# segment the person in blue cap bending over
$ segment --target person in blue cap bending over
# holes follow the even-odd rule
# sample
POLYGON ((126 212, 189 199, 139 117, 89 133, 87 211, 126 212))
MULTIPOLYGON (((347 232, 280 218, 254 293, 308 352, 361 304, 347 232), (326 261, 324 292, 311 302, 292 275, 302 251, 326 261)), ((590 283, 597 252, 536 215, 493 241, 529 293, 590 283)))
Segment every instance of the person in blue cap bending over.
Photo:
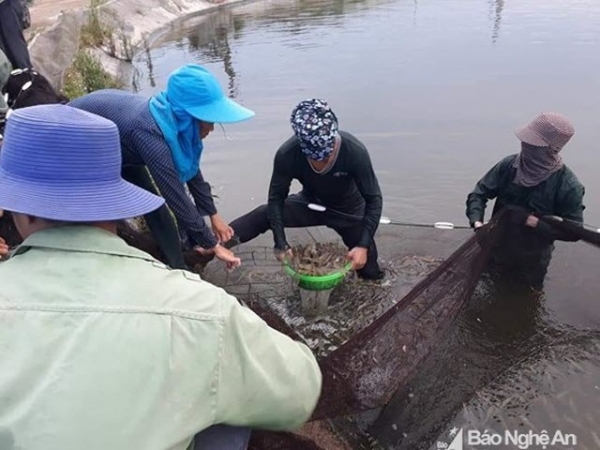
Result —
POLYGON ((9 212, 23 241, 7 261, 0 262, 0 400, 0 450, 121 450, 142 449, 165 450, 240 450, 247 447, 252 429, 295 430, 309 419, 321 395, 322 375, 316 359, 308 347, 269 327, 264 320, 225 291, 185 271, 171 270, 148 254, 130 246, 117 235, 117 221, 155 211, 165 200, 122 179, 119 130, 110 120, 64 105, 42 105, 15 110, 9 119, 0 157, 0 208, 9 212))
POLYGON ((119 129, 123 158, 123 178, 153 193, 157 193, 154 183, 168 205, 144 216, 153 236, 164 254, 168 264, 174 268, 186 269, 181 244, 181 237, 194 248, 211 249, 215 256, 232 268, 240 264, 240 260, 231 251, 220 244, 232 239, 233 231, 218 213, 211 192, 210 185, 205 181, 199 168, 199 163, 203 147, 202 141, 214 128, 214 123, 234 123, 254 117, 254 113, 225 96, 216 78, 207 70, 200 65, 190 64, 177 69, 169 76, 166 89, 150 99, 125 91, 109 89, 96 91, 73 100, 68 105, 102 116, 114 122, 119 129), (204 222, 204 216, 210 216, 212 232, 204 222), (183 184, 187 184, 194 201, 187 194, 183 184), (176 225, 168 209, 172 211, 177 221, 176 225), (182 235, 178 233, 177 224, 182 235))
POLYGON ((294 134, 280 147, 275 156, 267 205, 261 206, 232 222, 231 226, 235 233, 235 241, 246 242, 271 229, 274 237, 276 255, 280 259, 290 252, 285 233, 285 227, 308 227, 324 225, 334 229, 349 248, 348 257, 360 277, 373 280, 380 279, 385 275, 378 265, 378 255, 374 237, 381 217, 382 207, 382 193, 366 147, 355 137, 347 132, 338 130, 338 120, 326 101, 319 99, 309 99, 301 102, 295 107, 291 115, 291 124, 294 134), (298 180, 302 185, 302 192, 288 197, 292 179, 298 180), (307 208, 311 202, 328 208, 326 212, 318 212, 307 208))

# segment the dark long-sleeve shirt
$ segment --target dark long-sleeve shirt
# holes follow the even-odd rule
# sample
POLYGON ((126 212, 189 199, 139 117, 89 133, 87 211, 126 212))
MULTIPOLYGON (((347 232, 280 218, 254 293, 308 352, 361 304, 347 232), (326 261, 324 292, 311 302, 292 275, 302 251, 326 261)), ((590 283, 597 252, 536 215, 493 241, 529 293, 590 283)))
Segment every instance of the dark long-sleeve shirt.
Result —
POLYGON ((340 131, 341 143, 335 163, 326 173, 319 174, 314 170, 301 150, 296 137, 292 136, 278 150, 275 157, 269 192, 268 206, 269 220, 274 237, 276 249, 284 249, 287 245, 283 216, 284 203, 288 195, 292 180, 296 179, 301 183, 306 194, 318 201, 324 206, 350 215, 363 214, 363 232, 358 246, 367 248, 371 245, 381 217, 382 209, 382 196, 379 184, 372 165, 368 151, 360 141, 349 133, 340 131))
MULTIPOLYGON (((516 170, 513 166, 518 155, 514 154, 505 158, 491 168, 476 185, 474 190, 468 195, 466 214, 471 225, 478 221, 483 222, 487 200, 496 199, 493 212, 493 216, 506 206, 519 206, 539 216, 554 215, 579 223, 583 223, 583 212, 585 208, 583 201, 585 190, 573 172, 566 165, 554 173, 545 181, 536 186, 528 187, 519 186, 513 183, 516 170)), ((532 233, 542 234, 545 241, 563 240, 568 241, 577 240, 574 236, 540 221, 536 230, 528 230, 532 233)))
POLYGON ((73 100, 69 105, 98 115, 110 120, 117 125, 120 135, 123 159, 123 165, 146 165, 166 203, 173 212, 180 228, 194 244, 207 248, 213 248, 217 243, 217 239, 204 221, 204 216, 217 213, 210 186, 204 179, 200 171, 187 184, 194 201, 189 198, 175 168, 170 149, 150 112, 148 99, 129 92, 117 90, 100 90, 73 100))

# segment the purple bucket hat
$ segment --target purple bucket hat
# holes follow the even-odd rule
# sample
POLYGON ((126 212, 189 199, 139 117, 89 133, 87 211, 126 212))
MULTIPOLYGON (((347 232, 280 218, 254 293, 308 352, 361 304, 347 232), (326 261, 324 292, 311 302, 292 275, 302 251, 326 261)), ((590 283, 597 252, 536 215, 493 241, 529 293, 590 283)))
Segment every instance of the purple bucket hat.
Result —
POLYGON ((163 199, 127 182, 121 178, 121 153, 118 129, 113 122, 93 114, 66 105, 50 104, 23 108, 14 111, 7 121, 6 131, 0 153, 0 209, 52 220, 75 222, 91 222, 119 220, 139 216, 157 209, 164 203, 163 199))
POLYGON ((309 158, 316 161, 323 161, 330 155, 334 148, 336 138, 338 134, 338 123, 337 118, 326 101, 319 99, 308 99, 299 103, 292 112, 291 117, 291 126, 299 142, 300 147, 303 153, 309 158))
POLYGON ((542 113, 534 118, 531 122, 515 131, 516 136, 523 142, 538 147, 550 147, 558 151, 564 147, 574 134, 574 128, 571 122, 565 116, 555 113, 542 113))

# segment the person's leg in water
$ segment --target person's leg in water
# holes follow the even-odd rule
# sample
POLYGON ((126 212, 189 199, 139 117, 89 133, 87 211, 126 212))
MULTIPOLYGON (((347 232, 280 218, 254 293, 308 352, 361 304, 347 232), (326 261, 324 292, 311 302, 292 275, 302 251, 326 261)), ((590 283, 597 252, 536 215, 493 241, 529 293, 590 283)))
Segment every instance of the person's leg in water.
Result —
POLYGON ((514 291, 531 291, 541 293, 554 248, 553 244, 537 238, 536 234, 522 224, 521 208, 510 208, 502 219, 501 233, 492 247, 487 269, 495 283, 504 288, 511 286, 514 291))
MULTIPOLYGON (((165 256, 168 265, 175 269, 189 270, 184 260, 179 232, 175 220, 167 206, 164 204, 158 209, 145 215, 144 218, 151 232, 159 247, 165 256)), ((158 196, 159 194, 154 186, 150 175, 145 166, 127 166, 122 168, 122 175, 124 179, 158 196)))
MULTIPOLYGON (((336 217, 326 212, 317 212, 309 209, 307 205, 312 201, 301 193, 290 196, 286 201, 284 208, 284 227, 289 228, 302 228, 316 226, 327 226, 335 230, 349 249, 354 248, 359 241, 362 234, 362 226, 357 226, 345 218, 336 217)), ((267 209, 267 205, 263 205, 230 223, 235 233, 237 239, 236 243, 245 243, 264 233, 270 229, 267 209)), ((383 278, 385 274, 380 268, 377 261, 379 255, 374 241, 368 250, 367 264, 357 273, 361 278, 375 280, 383 278)))
MULTIPOLYGON (((378 262, 378 250, 374 240, 368 250, 368 254, 367 261, 364 267, 357 271, 359 277, 368 280, 380 280, 385 276, 385 272, 380 269, 378 262)), ((349 227, 332 227, 340 236, 349 250, 356 247, 362 235, 363 227, 357 225, 349 227)))
POLYGON ((552 245, 532 251, 521 251, 507 245, 503 246, 494 246, 492 250, 486 271, 490 274, 494 283, 505 288, 509 286, 516 291, 532 291, 540 293, 543 291, 544 283, 545 279, 551 259, 554 246, 552 245))
MULTIPOLYGON (((327 214, 314 211, 308 208, 307 204, 311 202, 302 193, 290 195, 286 200, 284 207, 284 228, 302 228, 325 225, 327 221, 327 214)), ((239 243, 245 243, 270 230, 268 215, 267 205, 262 205, 250 212, 232 221, 230 225, 234 231, 236 238, 239 243)))
POLYGON ((32 67, 28 50, 28 46, 23 33, 23 24, 21 20, 22 10, 22 5, 20 0, 4 0, 0 5, 0 47, 6 55, 11 63, 14 69, 23 69, 32 67))
POLYGON ((194 439, 193 446, 188 450, 246 450, 249 444, 251 429, 244 427, 238 427, 223 425, 214 425, 197 434, 194 439))

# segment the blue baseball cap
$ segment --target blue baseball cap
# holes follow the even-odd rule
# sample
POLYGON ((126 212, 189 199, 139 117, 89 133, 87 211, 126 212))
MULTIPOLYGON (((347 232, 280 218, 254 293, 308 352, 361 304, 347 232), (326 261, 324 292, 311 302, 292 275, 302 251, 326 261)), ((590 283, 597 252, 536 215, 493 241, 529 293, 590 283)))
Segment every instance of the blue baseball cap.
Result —
POLYGON ((168 79, 166 93, 169 102, 174 106, 184 110, 193 117, 204 122, 221 123, 233 123, 242 121, 253 117, 255 113, 225 96, 217 79, 205 68, 196 64, 188 64, 172 72, 168 79))

